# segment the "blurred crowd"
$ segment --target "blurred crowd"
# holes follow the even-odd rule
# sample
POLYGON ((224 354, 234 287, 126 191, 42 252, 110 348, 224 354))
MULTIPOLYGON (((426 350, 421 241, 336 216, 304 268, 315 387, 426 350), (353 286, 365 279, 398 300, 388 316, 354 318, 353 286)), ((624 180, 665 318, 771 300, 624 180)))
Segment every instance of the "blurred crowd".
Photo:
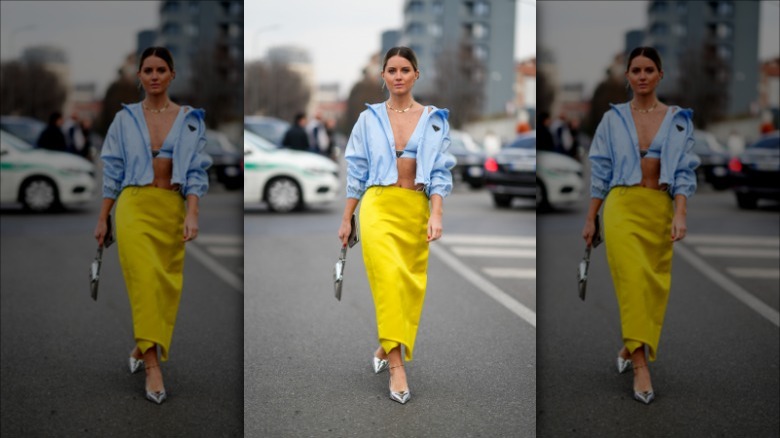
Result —
POLYGON ((36 145, 38 148, 71 153, 85 158, 92 161, 96 153, 95 148, 97 147, 93 144, 92 123, 91 119, 84 117, 80 117, 78 113, 74 112, 66 119, 61 112, 55 111, 50 114, 46 128, 42 131, 37 140, 36 145))

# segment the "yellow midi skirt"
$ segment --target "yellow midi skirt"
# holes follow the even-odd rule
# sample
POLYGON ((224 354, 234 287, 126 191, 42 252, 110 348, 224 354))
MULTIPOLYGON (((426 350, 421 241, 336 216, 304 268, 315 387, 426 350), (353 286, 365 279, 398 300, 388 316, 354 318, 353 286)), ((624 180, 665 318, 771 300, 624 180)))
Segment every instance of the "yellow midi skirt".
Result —
POLYGON ((118 199, 116 209, 116 234, 119 257, 131 307, 135 341, 142 353, 156 344, 160 346, 162 360, 167 361, 182 290, 185 247, 183 240, 184 202, 179 192, 149 186, 141 187, 132 186, 124 189, 118 199))
POLYGON ((648 345, 649 360, 655 360, 670 291, 673 247, 671 240, 671 223, 673 215, 672 201, 667 192, 637 186, 613 188, 608 195, 604 207, 604 232, 607 256, 620 311, 623 343, 631 353, 644 344, 648 345))
POLYGON ((405 360, 411 362, 426 290, 429 249, 427 239, 427 225, 430 212, 428 199, 424 193, 402 188, 373 186, 368 189, 361 200, 360 215, 360 233, 364 262, 375 305, 379 343, 386 353, 400 345, 404 346, 405 360))

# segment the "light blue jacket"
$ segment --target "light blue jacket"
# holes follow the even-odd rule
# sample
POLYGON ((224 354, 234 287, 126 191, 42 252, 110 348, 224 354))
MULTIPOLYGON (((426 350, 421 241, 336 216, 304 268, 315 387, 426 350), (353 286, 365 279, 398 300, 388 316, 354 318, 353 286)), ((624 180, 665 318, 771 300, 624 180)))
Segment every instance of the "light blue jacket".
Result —
MULTIPOLYGON (((598 126, 588 155, 591 163, 591 197, 603 199, 614 186, 631 186, 641 183, 642 176, 638 140, 629 102, 616 105, 610 104, 611 109, 606 112, 598 126)), ((694 143, 693 134, 692 111, 671 105, 650 147, 661 147, 659 184, 668 184, 668 191, 673 196, 680 194, 688 198, 692 196, 697 186, 695 170, 699 163, 699 159, 692 151, 694 143)))
MULTIPOLYGON (((346 147, 345 156, 347 164, 347 180, 346 193, 348 198, 360 199, 367 188, 375 185, 384 186, 395 184, 398 180, 397 161, 395 153, 394 138, 385 103, 365 104, 368 108, 361 113, 353 129, 346 147)), ((450 145, 448 115, 450 111, 432 106, 432 110, 424 109, 418 128, 423 130, 416 138, 416 167, 415 184, 423 184, 428 197, 437 194, 445 198, 452 190, 452 177, 450 169, 455 165, 456 159, 447 151, 450 145)))
MULTIPOLYGON (((142 186, 151 184, 154 177, 150 139, 141 103, 123 104, 123 109, 117 113, 109 128, 101 153, 103 164, 103 197, 115 199, 126 186, 142 186)), ((163 148, 173 148, 171 184, 180 184, 183 196, 193 194, 201 198, 209 188, 208 177, 206 170, 212 163, 210 156, 204 151, 206 145, 204 111, 182 105, 168 135, 164 141, 163 148)))

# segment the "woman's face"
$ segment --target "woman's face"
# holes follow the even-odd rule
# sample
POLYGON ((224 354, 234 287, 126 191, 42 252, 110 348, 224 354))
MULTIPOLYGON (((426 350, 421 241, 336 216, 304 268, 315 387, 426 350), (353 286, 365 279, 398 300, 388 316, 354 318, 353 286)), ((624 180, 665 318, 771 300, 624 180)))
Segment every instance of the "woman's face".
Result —
POLYGON ((663 75, 662 71, 659 71, 655 63, 649 58, 641 55, 636 57, 632 60, 626 73, 626 77, 635 95, 648 95, 654 93, 657 86, 663 75))
POLYGON ((390 58, 387 62, 384 70, 382 73, 382 77, 385 82, 387 88, 391 94, 402 95, 411 92, 415 82, 420 74, 415 70, 410 61, 403 57, 397 55, 390 58))
POLYGON ((168 66, 168 65, 162 58, 152 55, 144 60, 137 75, 147 95, 158 95, 166 93, 169 85, 175 74, 168 66))

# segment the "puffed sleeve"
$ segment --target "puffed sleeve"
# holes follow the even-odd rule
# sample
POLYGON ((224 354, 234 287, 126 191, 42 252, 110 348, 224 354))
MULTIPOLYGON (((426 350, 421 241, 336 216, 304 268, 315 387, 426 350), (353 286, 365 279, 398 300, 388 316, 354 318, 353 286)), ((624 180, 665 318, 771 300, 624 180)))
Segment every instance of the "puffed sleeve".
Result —
POLYGON ((186 174, 186 186, 184 194, 186 196, 192 194, 202 198, 209 188, 209 182, 207 170, 212 164, 212 158, 205 152, 206 142, 206 127, 204 119, 201 117, 198 124, 198 138, 195 152, 192 156, 186 174))
POLYGON ((446 117, 442 117, 443 121, 443 125, 441 141, 441 147, 437 150, 431 172, 431 179, 427 194, 429 198, 434 194, 438 194, 443 198, 449 195, 452 189, 452 176, 451 169, 456 165, 456 159, 448 150, 451 143, 449 128, 449 124, 446 117))
POLYGON ((697 180, 695 170, 700 165, 700 160, 697 155, 693 152, 693 147, 695 142, 693 134, 694 130, 691 116, 692 112, 688 110, 689 114, 686 118, 686 137, 683 150, 674 172, 674 182, 672 192, 672 197, 679 194, 689 198, 693 195, 697 187, 697 180))
POLYGON ((365 113, 361 113, 352 131, 345 150, 345 158, 347 165, 347 175, 346 194, 347 198, 351 198, 360 199, 365 191, 367 182, 369 175, 369 160, 364 139, 364 135, 365 113))
POLYGON ((609 140, 609 122, 610 116, 609 110, 602 118, 597 128, 592 142, 590 147, 589 158, 591 165, 591 197, 594 198, 604 199, 609 191, 609 187, 613 172, 613 163, 609 140))
POLYGON ((104 198, 116 199, 121 191, 121 186, 125 173, 125 164, 122 141, 123 141, 121 117, 121 113, 117 113, 109 128, 103 144, 100 157, 103 163, 103 177, 102 194, 104 198))

